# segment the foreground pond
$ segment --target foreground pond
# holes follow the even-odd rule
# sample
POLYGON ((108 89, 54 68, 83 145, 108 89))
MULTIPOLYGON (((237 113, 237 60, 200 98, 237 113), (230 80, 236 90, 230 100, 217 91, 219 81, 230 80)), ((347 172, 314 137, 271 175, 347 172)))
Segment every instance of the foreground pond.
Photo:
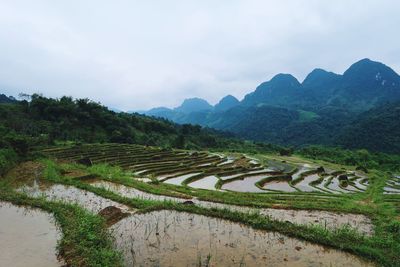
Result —
POLYGON ((256 230, 243 225, 219 219, 204 216, 173 211, 158 211, 149 213, 132 215, 120 221, 111 228, 112 233, 116 239, 116 246, 123 254, 126 266, 256 266, 375 266, 366 261, 348 253, 302 241, 276 233, 256 230))
POLYGON ((24 266, 39 267, 63 266, 57 259, 56 254, 56 249, 57 241, 61 236, 54 223, 54 218, 50 215, 37 209, 29 209, 15 206, 9 203, 4 202, 0 202, 0 266, 26 267, 24 266))

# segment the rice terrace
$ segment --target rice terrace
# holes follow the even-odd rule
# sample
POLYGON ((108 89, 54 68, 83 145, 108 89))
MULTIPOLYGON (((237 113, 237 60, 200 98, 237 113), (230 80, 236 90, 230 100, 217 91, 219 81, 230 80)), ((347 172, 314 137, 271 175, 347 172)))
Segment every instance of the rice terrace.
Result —
MULTIPOLYGON (((400 199, 396 192, 397 177, 388 175, 387 185, 378 180, 380 172, 295 156, 196 151, 177 149, 164 149, 150 146, 111 144, 65 145, 47 148, 34 152, 44 155, 41 160, 22 163, 10 171, 6 177, 13 193, 2 190, 2 199, 16 204, 32 206, 34 214, 39 207, 54 213, 57 219, 52 218, 49 222, 56 223, 65 235, 61 238, 59 233, 53 238, 59 242, 59 262, 49 257, 47 264, 54 267, 61 264, 80 265, 93 264, 108 265, 101 260, 120 261, 121 265, 133 266, 361 266, 392 265, 398 261, 398 252, 395 243, 397 222, 386 224, 386 212, 393 212, 388 203, 399 209, 400 199), (68 228, 78 226, 89 232, 80 237, 68 228), (67 218, 70 212, 78 213, 81 218, 67 218), (102 250, 90 251, 95 242, 102 250), (82 258, 82 249, 89 249, 89 254, 82 258), (91 239, 88 235, 94 230, 99 231, 91 239), (82 245, 70 244, 81 238, 82 245), (103 250, 113 252, 99 257, 103 250), (377 243, 385 237, 385 244, 377 243)), ((2 202, 1 212, 10 212, 19 208, 2 202)), ((22 215, 21 223, 29 219, 22 215)), ((108 262, 112 265, 120 265, 116 262, 108 262)))
POLYGON ((398 0, 362 0, 312 1, 308 0, 194 1, 136 1, 97 1, 2 0, 0 7, 0 267, 363 267, 400 267, 400 21, 398 0))

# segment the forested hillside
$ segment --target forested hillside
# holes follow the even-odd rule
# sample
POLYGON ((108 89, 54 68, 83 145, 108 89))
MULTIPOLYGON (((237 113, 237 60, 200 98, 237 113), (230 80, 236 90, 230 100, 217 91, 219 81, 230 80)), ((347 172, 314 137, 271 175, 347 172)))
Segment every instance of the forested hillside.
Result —
POLYGON ((335 142, 349 148, 356 148, 363 147, 372 151, 385 151, 389 153, 400 153, 400 101, 398 102, 385 104, 361 114, 346 127, 335 142))
POLYGON ((68 141, 94 143, 110 142, 115 143, 130 143, 159 146, 166 148, 174 147, 179 148, 202 149, 213 148, 250 149, 271 150, 274 146, 240 141, 226 136, 213 130, 187 124, 179 125, 166 120, 156 119, 137 114, 116 113, 97 103, 86 99, 73 99, 69 97, 63 97, 59 99, 48 98, 38 95, 33 95, 30 102, 22 101, 0 105, 0 129, 1 139, 0 148, 12 147, 20 154, 26 153, 28 148, 37 145, 44 145, 68 141))

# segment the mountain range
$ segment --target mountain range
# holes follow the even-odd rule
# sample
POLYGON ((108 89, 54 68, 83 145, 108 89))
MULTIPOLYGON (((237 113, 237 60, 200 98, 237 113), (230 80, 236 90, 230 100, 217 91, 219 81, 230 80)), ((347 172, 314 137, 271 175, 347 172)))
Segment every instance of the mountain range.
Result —
POLYGON ((215 106, 210 105, 207 101, 199 98, 186 99, 179 107, 172 109, 163 107, 151 109, 143 114, 168 119, 178 123, 191 123, 231 132, 242 138, 258 141, 265 141, 285 145, 302 146, 312 144, 339 145, 351 148, 365 148, 375 151, 380 151, 396 153, 400 152, 399 125, 400 118, 398 111, 400 107, 400 77, 394 70, 382 63, 363 58, 349 67, 342 75, 320 69, 315 69, 300 83, 292 74, 278 74, 268 81, 261 83, 256 89, 245 96, 241 101, 230 95, 226 96, 215 106))

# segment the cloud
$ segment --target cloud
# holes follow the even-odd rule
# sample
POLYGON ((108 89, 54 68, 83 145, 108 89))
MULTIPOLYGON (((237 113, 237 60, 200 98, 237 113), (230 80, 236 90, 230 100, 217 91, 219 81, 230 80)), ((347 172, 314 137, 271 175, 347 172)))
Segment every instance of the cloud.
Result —
POLYGON ((281 72, 291 73, 301 80, 316 66, 341 73, 352 63, 365 57, 384 62, 396 70, 400 71, 400 40, 397 30, 400 20, 397 12, 400 8, 400 2, 395 0, 371 1, 346 0, 334 1, 293 0, 275 1, 248 0, 194 1, 173 0, 169 1, 80 1, 76 0, 66 1, 17 1, 0 1, 0 89, 6 93, 16 95, 20 92, 38 92, 54 97, 69 95, 76 97, 87 97, 107 105, 125 110, 145 109, 156 106, 177 106, 184 98, 198 96, 215 103, 224 95, 231 94, 241 98, 262 82, 281 72))

